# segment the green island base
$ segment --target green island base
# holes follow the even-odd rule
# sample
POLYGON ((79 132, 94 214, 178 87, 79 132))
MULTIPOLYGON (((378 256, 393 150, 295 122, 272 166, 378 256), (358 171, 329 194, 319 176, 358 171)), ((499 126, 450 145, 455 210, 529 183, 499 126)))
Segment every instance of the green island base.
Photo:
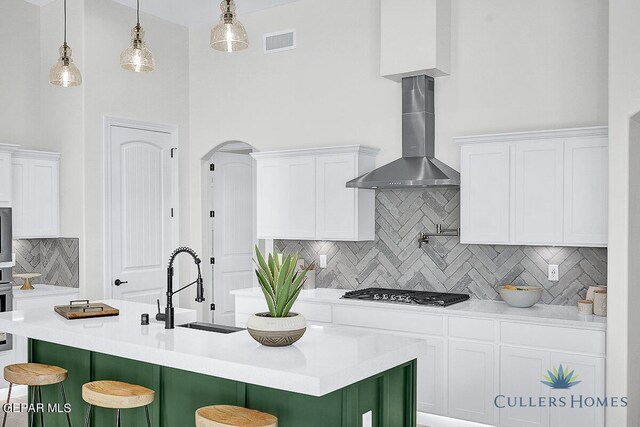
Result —
MULTIPOLYGON (((74 426, 83 426, 87 405, 82 399, 81 390, 84 383, 97 380, 114 380, 137 384, 153 389, 156 393, 154 402, 150 407, 153 427, 189 427, 195 425, 195 410, 200 407, 218 404, 237 405, 258 410, 278 416, 278 427, 362 427, 362 414, 372 410, 374 427, 416 427, 416 360, 412 361, 321 397, 316 397, 249 384, 65 346, 38 340, 29 339, 29 361, 64 367, 69 373, 65 386, 68 401, 71 406, 71 418, 74 426)), ((121 427, 142 427, 147 426, 143 409, 128 409, 121 412, 121 427)), ((115 410, 95 408, 92 417, 91 427, 115 427, 115 410)), ((50 427, 67 427, 67 422, 64 413, 45 413, 45 426, 50 427)), ((61 402, 59 387, 47 386, 42 388, 44 404, 61 402)), ((37 418, 35 425, 41 427, 37 418)))

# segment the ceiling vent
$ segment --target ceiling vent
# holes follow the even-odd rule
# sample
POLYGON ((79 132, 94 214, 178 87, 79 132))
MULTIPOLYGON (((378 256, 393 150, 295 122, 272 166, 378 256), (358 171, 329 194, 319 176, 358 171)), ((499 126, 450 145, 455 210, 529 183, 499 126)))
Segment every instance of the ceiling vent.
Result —
POLYGON ((274 53, 294 49, 296 48, 296 30, 288 30, 266 34, 263 36, 264 44, 264 49, 265 53, 274 53))

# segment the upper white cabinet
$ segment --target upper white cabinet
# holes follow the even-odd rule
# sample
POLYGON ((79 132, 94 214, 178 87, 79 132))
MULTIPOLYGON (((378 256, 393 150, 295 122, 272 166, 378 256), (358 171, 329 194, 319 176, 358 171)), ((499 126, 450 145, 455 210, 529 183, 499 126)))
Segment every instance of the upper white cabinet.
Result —
POLYGON ((462 147, 461 154, 461 170, 465 172, 461 173, 461 197, 462 205, 466 208, 461 210, 461 240, 479 243, 499 243, 506 244, 509 240, 510 217, 509 213, 510 205, 509 191, 510 171, 510 146, 505 144, 483 144, 481 145, 467 145, 462 147))
POLYGON ((606 127, 588 128, 516 133, 457 138, 461 148, 461 243, 473 244, 554 245, 559 246, 607 246, 608 176, 608 132, 606 127))
POLYGON ((19 146, 6 144, 0 144, 0 207, 12 207, 12 183, 11 166, 12 152, 19 146))
POLYGON ((450 71, 451 55, 450 51, 451 39, 451 0, 381 0, 381 75, 397 81, 404 77, 426 74, 433 77, 448 75, 450 71))
POLYGON ((59 236, 59 164, 60 154, 54 153, 20 150, 13 152, 11 164, 13 207, 13 238, 53 238, 59 236))
POLYGON ((346 182, 373 169, 377 150, 361 146, 347 146, 342 147, 255 153, 251 154, 257 160, 257 234, 260 239, 355 241, 371 240, 375 239, 375 191, 362 189, 346 188, 346 182))

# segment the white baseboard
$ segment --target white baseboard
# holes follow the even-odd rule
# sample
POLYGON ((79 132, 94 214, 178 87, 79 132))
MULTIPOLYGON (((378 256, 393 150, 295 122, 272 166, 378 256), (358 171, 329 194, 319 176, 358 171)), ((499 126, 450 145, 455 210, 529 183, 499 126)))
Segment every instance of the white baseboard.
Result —
MULTIPOLYGON (((22 385, 15 385, 12 387, 11 398, 25 397, 28 396, 28 386, 22 385)), ((0 389, 0 401, 5 402, 7 397, 8 387, 0 389)))
POLYGON ((419 425, 431 427, 491 427, 490 425, 477 423, 458 419, 445 417, 421 412, 417 412, 417 422, 419 425))

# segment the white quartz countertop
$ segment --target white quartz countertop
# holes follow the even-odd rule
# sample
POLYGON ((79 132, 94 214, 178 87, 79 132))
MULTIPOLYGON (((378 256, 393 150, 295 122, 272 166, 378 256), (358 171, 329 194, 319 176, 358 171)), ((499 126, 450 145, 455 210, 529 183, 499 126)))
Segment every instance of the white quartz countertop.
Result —
POLYGON ((21 285, 17 285, 13 287, 13 297, 17 299, 30 298, 39 298, 51 296, 74 295, 79 293, 79 289, 77 288, 40 284, 34 284, 32 290, 20 290, 21 285))
MULTIPOLYGON (((176 327, 172 330, 165 330, 164 325, 154 321, 148 326, 140 326, 140 315, 147 312, 154 318, 156 306, 115 300, 105 300, 104 302, 119 309, 121 315, 114 317, 74 320, 66 320, 51 309, 22 310, 0 313, 0 330, 19 335, 82 349, 103 353, 227 379, 315 396, 322 396, 417 358, 426 343, 421 340, 393 335, 362 331, 354 328, 310 326, 304 336, 292 346, 284 348, 271 348, 262 346, 253 340, 245 330, 227 335, 176 327)), ((176 309, 176 325, 196 321, 195 311, 176 309)))
MULTIPOLYGON (((527 321, 539 324, 561 325, 591 329, 606 330, 606 317, 579 314, 576 306, 566 306, 537 304, 529 308, 520 308, 512 307, 501 301, 494 301, 473 299, 446 307, 424 306, 349 299, 341 299, 346 290, 323 288, 318 288, 314 290, 303 290, 298 298, 298 301, 306 301, 382 308, 394 310, 409 310, 458 316, 496 318, 506 320, 527 321)), ((237 296, 264 298, 260 288, 250 288, 232 291, 231 293, 237 296)))

